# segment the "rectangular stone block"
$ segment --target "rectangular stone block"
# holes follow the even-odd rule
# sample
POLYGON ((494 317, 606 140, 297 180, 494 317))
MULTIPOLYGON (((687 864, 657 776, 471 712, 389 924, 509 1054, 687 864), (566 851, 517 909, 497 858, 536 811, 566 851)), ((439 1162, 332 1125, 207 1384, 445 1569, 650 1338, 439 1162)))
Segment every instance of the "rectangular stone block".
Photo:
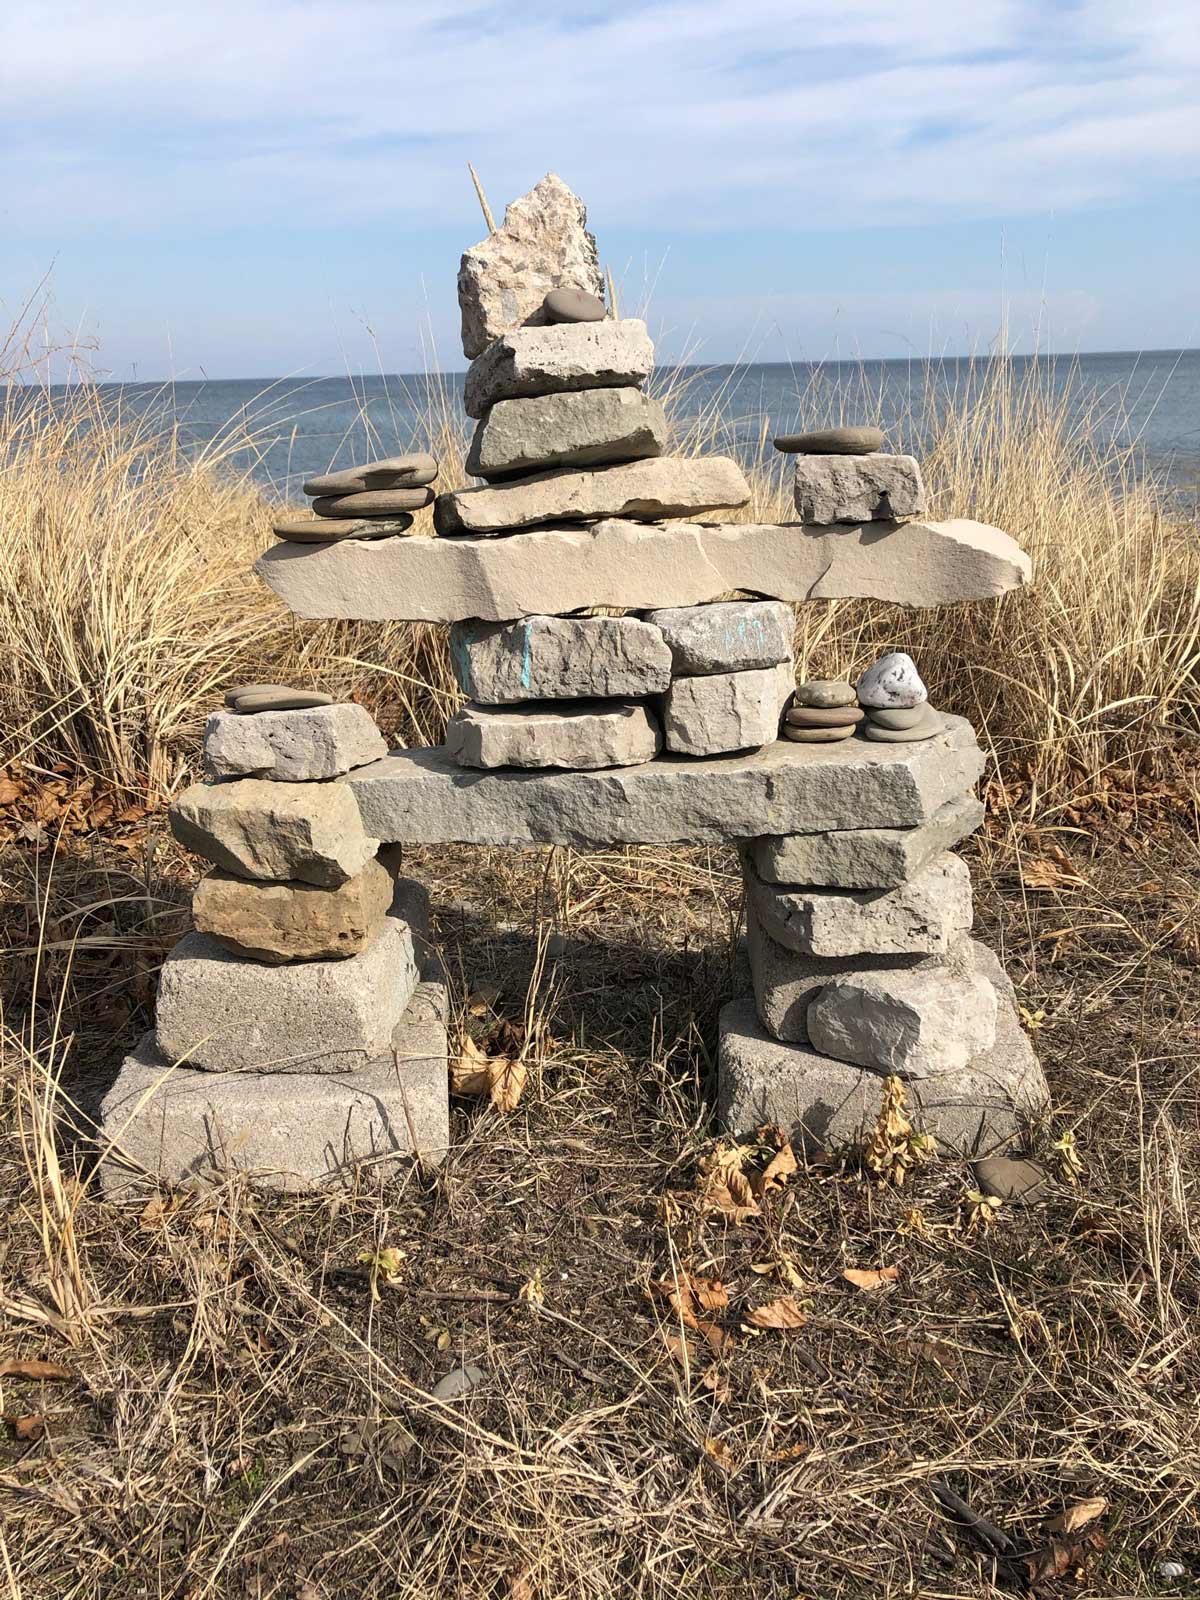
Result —
POLYGON ((353 795, 341 782, 283 784, 256 779, 199 783, 191 786, 169 806, 171 832, 183 846, 231 873, 257 880, 293 880, 334 888, 358 874, 378 852, 380 840, 365 834, 353 795))
POLYGON ((455 624, 449 641, 458 684, 471 699, 487 705, 516 704, 533 700, 616 699, 641 697, 665 691, 671 679, 671 654, 658 628, 632 617, 581 618, 540 616, 509 624, 477 623, 455 624))
POLYGON ((812 1045, 824 1055, 908 1079, 933 1077, 957 1071, 996 1042, 997 992, 981 973, 924 966, 910 969, 843 974, 826 985, 808 1008, 807 1027, 812 1045))
POLYGON ((977 780, 984 763, 969 723, 944 715, 944 731, 929 740, 905 745, 875 745, 856 739, 836 745, 800 745, 778 741, 753 754, 708 760, 666 755, 640 766, 601 772, 467 772, 444 749, 399 751, 343 780, 358 800, 365 828, 396 843, 559 844, 600 849, 619 843, 711 842, 854 826, 916 826, 977 780))
POLYGON ((969 871, 964 861, 948 853, 936 857, 913 878, 893 889, 870 891, 820 890, 766 884, 756 875, 747 850, 742 855, 747 898, 765 933, 786 948, 809 956, 838 957, 865 954, 942 954, 971 926, 973 914, 969 871))
POLYGON ((216 1074, 173 1064, 156 1049, 152 1032, 145 1035, 104 1097, 97 1117, 97 1142, 102 1153, 99 1174, 103 1192, 111 1198, 157 1181, 184 1187, 213 1181, 231 1172, 247 1173, 261 1187, 292 1192, 349 1182, 362 1167, 392 1171, 414 1159, 440 1164, 450 1147, 445 988, 439 983, 422 983, 392 1035, 389 1050, 352 1073, 291 1073, 283 1083, 272 1076, 252 1073, 216 1074))
POLYGON ((985 806, 970 793, 948 800, 929 821, 914 828, 865 829, 855 828, 832 832, 763 837, 752 842, 752 859, 758 875, 768 883, 864 889, 896 887, 920 872, 929 861, 957 844, 983 824, 985 806))
POLYGON ((192 913, 196 931, 213 937, 236 955, 275 965, 290 961, 349 958, 365 949, 381 928, 394 898, 393 876, 377 858, 367 863, 360 873, 335 888, 323 888, 293 880, 282 882, 257 882, 215 870, 200 881, 193 896, 192 913))
POLYGON ((604 388, 498 401, 478 423, 466 463, 466 472, 487 479, 564 467, 580 467, 659 456, 665 448, 669 430, 662 403, 636 388, 604 388))
POLYGON ((782 713, 795 688, 794 665, 790 659, 766 669, 712 674, 674 679, 663 701, 663 727, 665 747, 673 753, 707 756, 762 747, 777 739, 782 713))
POLYGON ((1030 560, 1006 533, 969 521, 891 523, 875 522, 834 529, 789 525, 671 523, 648 524, 608 519, 591 528, 535 528, 516 538, 388 539, 309 545, 280 541, 258 559, 255 571, 301 617, 450 622, 475 618, 494 621, 607 607, 637 611, 696 606, 740 590, 784 601, 860 597, 919 607, 995 597, 1030 581, 1030 560))
POLYGON ((241 713, 222 709, 209 716, 204 733, 203 755, 207 772, 214 777, 249 776, 280 782, 320 781, 336 777, 386 755, 386 742, 366 709, 350 702, 309 708, 241 713))
POLYGON ((658 720, 646 705, 634 702, 578 701, 531 704, 521 707, 486 707, 470 703, 459 710, 447 725, 445 752, 461 766, 471 768, 557 768, 587 770, 637 765, 651 760, 662 745, 658 720))
POLYGON ((682 458, 664 456, 586 469, 564 469, 440 495, 434 507, 435 526, 441 535, 494 535, 539 524, 618 517, 658 520, 741 506, 751 498, 749 486, 740 467, 729 457, 682 458))
POLYGON ((779 601, 735 601, 688 607, 663 609, 650 612, 646 620, 660 629, 671 652, 673 674, 678 677, 763 669, 792 659, 792 643, 796 621, 791 607, 779 601))
POLYGON ((919 466, 914 457, 875 453, 863 455, 795 455, 794 501, 802 522, 815 525, 850 524, 925 515, 926 497, 919 466))
POLYGON ((498 401, 566 391, 640 386, 654 366, 654 350, 643 320, 627 319, 585 323, 513 328, 497 337, 469 366, 464 385, 464 407, 469 417, 480 419, 498 401))

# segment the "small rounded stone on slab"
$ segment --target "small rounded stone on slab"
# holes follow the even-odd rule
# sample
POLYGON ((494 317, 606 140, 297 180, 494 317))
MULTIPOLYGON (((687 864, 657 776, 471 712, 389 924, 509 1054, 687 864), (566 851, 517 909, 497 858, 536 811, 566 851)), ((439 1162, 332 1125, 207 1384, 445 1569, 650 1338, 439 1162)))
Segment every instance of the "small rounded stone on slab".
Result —
POLYGON ((871 426, 848 426, 843 427, 777 436, 773 441, 775 449, 783 453, 828 455, 833 454, 860 455, 874 453, 883 449, 886 439, 881 429, 871 426))
POLYGON ((1036 1200, 1049 1181, 1049 1173, 1043 1166, 1032 1160, 993 1155, 973 1163, 973 1170, 978 1187, 983 1193, 1014 1204, 1026 1204, 1036 1200))
POLYGON ((310 496, 331 496, 370 490, 382 490, 397 487, 417 487, 434 483, 439 471, 437 459, 425 452, 414 452, 409 454, 380 459, 360 466, 336 471, 307 480, 302 486, 303 493, 310 496))
POLYGON ((407 534, 414 524, 412 514, 403 513, 389 518, 363 519, 339 519, 328 517, 287 518, 275 523, 272 530, 277 538, 288 542, 305 543, 326 543, 358 539, 372 540, 407 534))
POLYGON ((826 707, 791 706, 786 713, 786 721, 790 726, 811 728, 826 727, 852 727, 863 720, 865 713, 858 706, 826 707))
POLYGON ((908 729, 919 725, 925 720, 928 702, 913 707, 869 708, 866 713, 869 722, 877 726, 894 730, 908 729))
POLYGON ((317 517, 332 518, 392 518, 398 513, 407 513, 429 506, 435 497, 433 490, 427 487, 363 491, 337 496, 319 497, 313 501, 312 509, 317 517))
POLYGON ((926 701, 928 692, 920 677, 913 659, 905 652, 892 652, 882 657, 859 678, 857 685, 857 698, 860 705, 869 708, 912 708, 926 701))
POLYGON ((838 742, 851 737, 856 730, 853 724, 840 727, 804 727, 785 722, 782 730, 783 736, 793 742, 812 743, 838 742))
POLYGON ((226 703, 233 711, 241 713, 310 708, 335 704, 334 697, 322 691, 298 689, 283 685, 254 684, 235 687, 226 693, 226 703))
POLYGON ((606 310, 603 300, 587 291, 571 288, 561 288, 549 291, 543 302, 543 313, 547 321, 552 324, 597 322, 605 320, 606 310))
POLYGON ((833 680, 811 680, 798 685, 795 694, 796 705, 820 708, 829 708, 855 705, 857 698, 856 692, 851 683, 833 680))
POLYGON ((883 727, 868 720, 863 727, 864 736, 873 742, 900 743, 921 741, 932 737, 941 731, 944 725, 941 716, 931 708, 926 708, 926 714, 922 721, 910 727, 900 729, 883 727))

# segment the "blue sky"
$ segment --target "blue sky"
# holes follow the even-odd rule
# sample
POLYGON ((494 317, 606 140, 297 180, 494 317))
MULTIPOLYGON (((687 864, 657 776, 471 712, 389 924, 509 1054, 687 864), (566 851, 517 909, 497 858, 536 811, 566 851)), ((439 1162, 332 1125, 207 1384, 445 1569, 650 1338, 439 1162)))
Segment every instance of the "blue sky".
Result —
POLYGON ((190 0, 186 5, 137 0, 42 0, 1 8, 0 299, 10 314, 50 268, 51 327, 98 341, 97 365, 117 377, 225 377, 418 368, 430 357, 461 368, 454 286, 459 253, 484 231, 465 163, 474 160, 495 210, 553 168, 582 195, 626 311, 647 302, 661 357, 800 359, 963 351, 988 345, 1006 307, 1014 340, 1060 350, 1145 349, 1200 344, 1200 37, 1194 0, 1078 0, 1074 3, 961 0, 699 0, 474 4, 461 0, 190 0))

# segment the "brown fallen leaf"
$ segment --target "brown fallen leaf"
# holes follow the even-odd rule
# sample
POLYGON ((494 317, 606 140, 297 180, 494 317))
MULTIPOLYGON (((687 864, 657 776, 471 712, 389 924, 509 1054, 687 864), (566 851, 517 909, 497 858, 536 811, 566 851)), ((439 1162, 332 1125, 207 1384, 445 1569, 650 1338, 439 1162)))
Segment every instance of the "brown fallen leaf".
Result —
POLYGON ((72 1369, 51 1361, 36 1359, 20 1359, 10 1358, 0 1362, 0 1377, 22 1377, 38 1380, 73 1380, 78 1376, 72 1369))
POLYGON ((1051 1539, 1048 1544, 1024 1558, 1031 1585, 1036 1591, 1041 1584, 1075 1574, 1081 1581, 1090 1555, 1107 1549, 1107 1539, 1098 1529, 1091 1529, 1063 1539, 1051 1539))
POLYGON ((1098 1496, 1071 1504, 1060 1514, 1046 1523, 1046 1532, 1051 1533, 1074 1534, 1103 1514, 1109 1508, 1106 1497, 1098 1496))
POLYGON ((665 1299, 678 1316, 683 1326, 700 1333, 714 1353, 719 1352, 725 1342, 725 1332, 716 1323, 699 1315, 700 1311, 717 1309, 728 1304, 728 1296, 718 1279, 692 1279, 685 1273, 676 1278, 662 1278, 652 1286, 654 1293, 665 1299))
POLYGON ((46 1419, 41 1413, 23 1416, 5 1416, 3 1420, 11 1426, 16 1440, 22 1442, 35 1442, 44 1436, 46 1419))
POLYGON ((728 1216, 738 1227, 748 1217, 759 1214, 759 1205, 743 1167, 750 1149, 745 1146, 721 1144, 712 1154, 700 1160, 700 1207, 702 1211, 716 1210, 728 1216))
POLYGON ((508 1589, 510 1600, 534 1600, 533 1568, 530 1564, 508 1574, 508 1589))
POLYGON ((502 987, 497 984, 479 985, 468 997, 467 1008, 469 1014, 476 1017, 484 1017, 491 1013, 502 994, 502 987))
POLYGON ((775 1144, 777 1151, 761 1174, 752 1175, 749 1181, 755 1197, 759 1199, 785 1186, 790 1178, 799 1168, 792 1144, 782 1128, 768 1125, 757 1129, 761 1144, 775 1144))
POLYGON ((799 1328, 805 1325, 809 1319, 791 1295, 778 1298, 748 1312, 743 1320, 751 1326, 762 1329, 778 1330, 799 1328))
POLYGON ((705 1438, 703 1448, 707 1456, 726 1471, 731 1473, 736 1470, 736 1461, 727 1443, 723 1440, 711 1436, 705 1438))
POLYGON ((488 1057, 469 1035, 464 1035, 458 1059, 450 1064, 450 1089, 453 1094, 464 1097, 480 1096, 489 1093, 491 1081, 488 1057))
POLYGON ((842 1274, 843 1278, 857 1288, 865 1292, 877 1290, 887 1283, 896 1281, 901 1273, 898 1266, 893 1265, 879 1270, 845 1269, 842 1274))
POLYGON ((489 1058, 488 1067, 490 1082, 490 1096, 493 1107, 504 1114, 515 1110, 521 1098, 527 1079, 528 1068, 522 1059, 513 1060, 489 1058))
POLYGON ((690 1377, 692 1363, 695 1358, 694 1351, 688 1340, 669 1330, 662 1328, 661 1333, 668 1351, 683 1369, 686 1377, 690 1377))

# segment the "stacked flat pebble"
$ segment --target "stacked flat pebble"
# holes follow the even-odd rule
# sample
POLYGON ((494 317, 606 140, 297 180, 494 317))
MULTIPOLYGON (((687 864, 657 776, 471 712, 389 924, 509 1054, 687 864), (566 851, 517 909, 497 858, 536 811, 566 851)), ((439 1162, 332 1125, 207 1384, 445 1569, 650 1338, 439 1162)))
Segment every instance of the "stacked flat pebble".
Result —
POLYGON ((864 713, 857 707, 854 687, 847 682, 828 680, 813 680, 800 684, 795 691, 794 703, 785 714, 783 733, 786 738, 797 743, 836 743, 852 736, 864 713))
POLYGON ((859 678, 856 690, 858 702, 865 714, 864 736, 873 742, 899 744, 922 741, 933 737, 943 726, 942 718, 928 703, 928 692, 911 657, 903 652, 893 652, 881 658, 859 678))
POLYGON ((775 449, 795 456, 794 495, 796 509, 805 524, 828 526, 843 523, 859 523, 922 516, 926 508, 926 496, 919 465, 913 457, 883 453, 884 435, 877 427, 852 426, 775 437, 775 449))
POLYGON ((376 539, 407 535, 413 528, 413 513, 431 504, 439 468, 435 457, 419 452, 380 459, 313 478, 303 483, 303 492, 312 498, 312 516, 277 519, 272 529, 279 539, 295 543, 330 543, 347 539, 376 539))

